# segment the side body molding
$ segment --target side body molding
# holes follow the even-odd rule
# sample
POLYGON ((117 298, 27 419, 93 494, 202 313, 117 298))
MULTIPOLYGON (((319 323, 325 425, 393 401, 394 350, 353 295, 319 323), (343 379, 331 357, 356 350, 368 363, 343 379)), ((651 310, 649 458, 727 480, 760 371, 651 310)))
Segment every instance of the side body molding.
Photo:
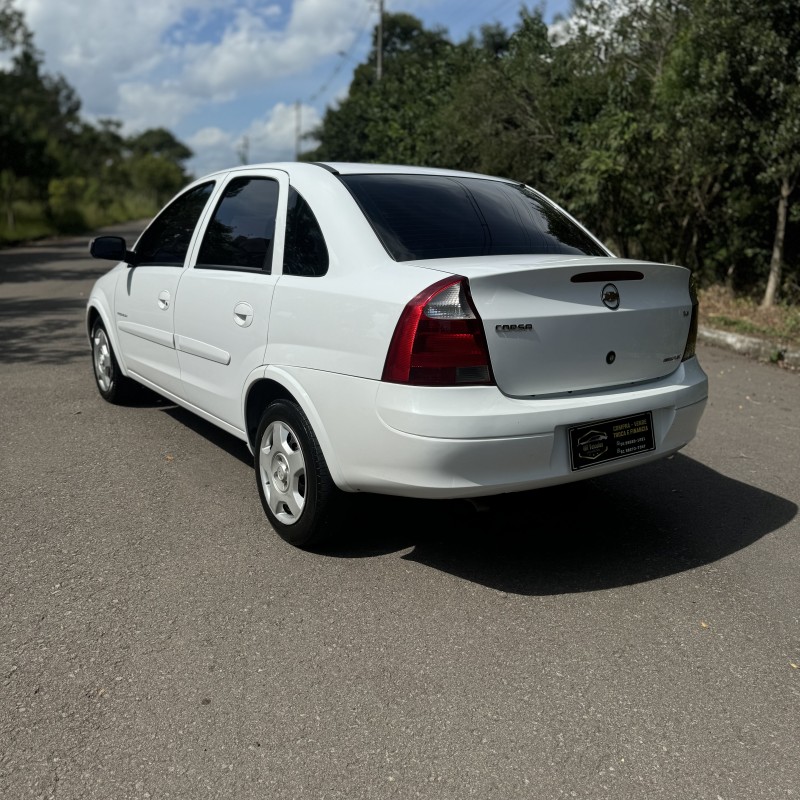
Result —
POLYGON ((172 333, 154 328, 153 327, 125 320, 118 320, 117 325, 119 330, 163 346, 171 349, 175 349, 174 337, 172 333))
POLYGON ((209 360, 224 365, 230 364, 231 356, 227 351, 204 342, 188 337, 180 335, 175 335, 175 347, 179 351, 209 360))

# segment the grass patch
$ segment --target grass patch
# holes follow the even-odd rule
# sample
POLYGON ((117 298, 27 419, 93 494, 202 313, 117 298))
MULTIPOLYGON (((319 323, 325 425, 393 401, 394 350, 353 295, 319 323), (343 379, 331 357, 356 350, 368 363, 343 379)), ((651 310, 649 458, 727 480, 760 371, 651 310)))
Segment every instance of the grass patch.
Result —
POLYGON ((46 207, 44 203, 33 201, 18 201, 14 203, 15 221, 13 228, 8 227, 6 214, 0 215, 0 247, 8 246, 62 234, 78 234, 116 223, 153 217, 158 210, 152 198, 131 190, 119 193, 108 203, 77 201, 56 213, 46 207))
POLYGON ((746 297, 737 297, 722 286, 712 286, 700 291, 700 323, 709 327, 726 330, 775 342, 785 347, 800 349, 800 307, 787 303, 780 303, 769 309, 762 309, 757 300, 746 297))
POLYGON ((15 221, 13 228, 9 227, 6 213, 0 214, 0 244, 6 245, 54 235, 58 233, 57 229, 51 222, 46 219, 44 204, 24 200, 14 203, 15 221))

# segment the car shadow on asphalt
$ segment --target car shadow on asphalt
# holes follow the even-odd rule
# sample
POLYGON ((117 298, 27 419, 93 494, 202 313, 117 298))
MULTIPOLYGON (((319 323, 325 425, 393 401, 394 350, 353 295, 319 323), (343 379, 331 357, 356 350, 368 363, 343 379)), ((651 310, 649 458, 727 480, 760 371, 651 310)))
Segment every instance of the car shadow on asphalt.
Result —
MULTIPOLYGON (((224 431, 218 427, 187 410, 166 400, 163 400, 164 406, 163 411, 176 420, 252 469, 253 465, 253 458, 245 442, 224 431)), ((162 400, 158 395, 151 393, 156 400, 162 400)), ((253 501, 259 503, 257 495, 253 501)))
POLYGON ((634 470, 568 485, 484 499, 485 509, 479 512, 464 501, 422 501, 380 497, 361 498, 351 517, 351 531, 325 552, 328 557, 366 557, 412 548, 401 557, 503 592, 527 595, 544 595, 594 591, 645 582, 710 564, 743 549, 788 523, 797 515, 798 507, 786 499, 721 474, 686 456, 680 455, 634 470))
MULTIPOLYGON (((524 595, 546 595, 594 591, 645 582, 710 564, 745 548, 793 520, 799 507, 784 498, 724 475, 682 454, 649 465, 599 478, 538 490, 484 498, 475 505, 467 501, 419 500, 367 494, 346 496, 345 524, 334 540, 314 557, 350 559, 376 557, 403 552, 403 558, 500 591, 524 595)), ((188 411, 146 391, 143 397, 183 424, 252 469, 253 460, 246 444, 188 411)))

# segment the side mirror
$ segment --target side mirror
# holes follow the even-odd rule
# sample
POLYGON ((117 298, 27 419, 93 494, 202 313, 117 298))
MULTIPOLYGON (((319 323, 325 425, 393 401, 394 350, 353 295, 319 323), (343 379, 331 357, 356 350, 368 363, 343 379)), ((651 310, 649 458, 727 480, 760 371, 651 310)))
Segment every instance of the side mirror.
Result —
POLYGON ((125 262, 130 265, 134 265, 136 262, 135 253, 128 250, 125 240, 121 237, 113 236, 100 236, 91 240, 89 250, 91 256, 99 259, 125 262))

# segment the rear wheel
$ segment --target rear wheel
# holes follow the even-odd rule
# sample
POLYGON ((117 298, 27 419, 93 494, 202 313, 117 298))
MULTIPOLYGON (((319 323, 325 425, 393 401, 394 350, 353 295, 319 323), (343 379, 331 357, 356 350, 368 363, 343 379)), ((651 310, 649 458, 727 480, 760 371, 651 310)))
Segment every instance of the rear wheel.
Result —
POLYGON ((116 404, 122 404, 131 399, 136 389, 136 383, 121 373, 108 336, 102 322, 98 319, 93 326, 91 336, 93 367, 97 388, 102 397, 109 402, 116 404))
POLYGON ((296 403, 288 400, 276 400, 267 407, 257 431, 255 455, 255 469, 259 492, 266 515, 274 528, 287 542, 302 548, 317 547, 329 539, 336 529, 338 512, 342 501, 341 493, 333 482, 317 439, 308 420, 296 403))

